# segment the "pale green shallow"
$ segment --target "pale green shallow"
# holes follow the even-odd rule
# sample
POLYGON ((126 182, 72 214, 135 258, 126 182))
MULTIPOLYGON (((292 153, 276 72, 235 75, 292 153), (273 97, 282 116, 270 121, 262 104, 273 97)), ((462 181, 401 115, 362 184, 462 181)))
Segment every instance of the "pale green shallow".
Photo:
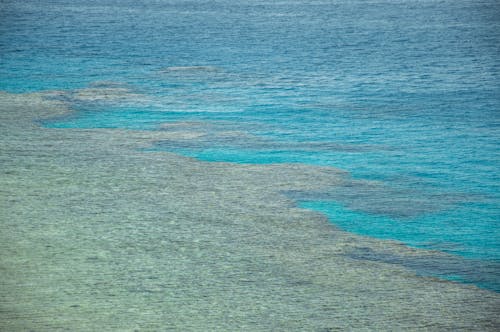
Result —
POLYGON ((420 277, 400 266, 349 258, 349 253, 367 248, 377 253, 414 257, 442 258, 442 253, 412 249, 392 241, 378 241, 335 230, 324 216, 299 208, 279 192, 316 190, 349 180, 348 174, 332 168, 297 165, 240 165, 225 163, 206 163, 168 153, 143 152, 153 141, 179 135, 185 139, 196 136, 195 132, 142 131, 51 129, 38 126, 36 120, 69 113, 64 103, 47 100, 43 94, 0 94, 0 251, 0 331, 164 331, 300 331, 368 330, 487 331, 499 330, 500 294, 438 279, 420 277))

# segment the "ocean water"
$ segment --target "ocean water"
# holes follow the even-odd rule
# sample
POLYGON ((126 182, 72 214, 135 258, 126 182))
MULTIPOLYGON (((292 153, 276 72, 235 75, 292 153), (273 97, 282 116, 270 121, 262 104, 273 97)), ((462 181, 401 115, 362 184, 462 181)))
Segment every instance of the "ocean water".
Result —
MULTIPOLYGON (((407 264, 421 273, 436 275, 500 291, 500 6, 497 1, 256 1, 83 1, 1 1, 0 6, 0 89, 11 92, 52 91, 53 98, 66 101, 79 112, 42 123, 50 128, 118 128, 177 132, 191 135, 159 141, 143 151, 170 151, 202 160, 252 164, 289 163, 329 166, 345 170, 354 181, 318 192, 286 192, 299 206, 325 213, 333 223, 344 230, 376 238, 396 240, 417 248, 437 250, 452 254, 457 260, 428 267, 424 261, 407 264)), ((360 257, 390 262, 392 257, 367 257, 360 253, 360 257)))

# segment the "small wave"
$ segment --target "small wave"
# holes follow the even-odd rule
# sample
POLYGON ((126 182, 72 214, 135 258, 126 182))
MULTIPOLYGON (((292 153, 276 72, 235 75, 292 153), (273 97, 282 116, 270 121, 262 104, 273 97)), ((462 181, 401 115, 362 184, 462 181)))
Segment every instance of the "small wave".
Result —
POLYGON ((170 66, 172 67, 167 67, 160 69, 160 72, 211 72, 220 71, 220 68, 212 66, 170 66))
POLYGON ((121 82, 111 81, 95 81, 88 84, 88 86, 92 88, 126 88, 127 86, 127 84, 121 82))

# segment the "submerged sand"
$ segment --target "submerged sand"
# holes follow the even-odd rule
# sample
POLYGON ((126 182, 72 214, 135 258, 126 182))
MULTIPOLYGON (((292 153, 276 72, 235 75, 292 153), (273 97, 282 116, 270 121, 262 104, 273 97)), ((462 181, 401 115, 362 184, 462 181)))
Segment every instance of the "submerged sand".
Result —
POLYGON ((154 331, 158 330, 199 331, 268 331, 401 330, 480 330, 499 330, 500 294, 461 284, 416 275, 402 266, 352 258, 349 254, 363 249, 406 257, 438 257, 441 253, 411 249, 394 242, 369 239, 335 229, 324 216, 298 207, 283 191, 315 191, 350 181, 346 173, 332 168, 294 165, 240 165, 225 163, 206 163, 169 153, 144 151, 152 142, 178 135, 197 137, 195 133, 163 131, 49 129, 36 124, 38 120, 65 114, 70 111, 64 102, 47 99, 45 94, 0 94, 0 251, 0 330, 11 331, 154 331))

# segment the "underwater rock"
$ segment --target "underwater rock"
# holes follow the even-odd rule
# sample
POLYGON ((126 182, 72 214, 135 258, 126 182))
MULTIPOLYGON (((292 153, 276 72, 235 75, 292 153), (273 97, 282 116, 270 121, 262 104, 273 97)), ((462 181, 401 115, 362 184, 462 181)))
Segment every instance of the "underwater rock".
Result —
POLYGON ((97 102, 101 103, 103 102, 107 103, 126 102, 139 102, 143 103, 149 100, 149 98, 143 94, 136 92, 129 87, 119 82, 103 81, 99 81, 90 83, 88 87, 74 90, 57 90, 47 91, 43 93, 46 98, 65 101, 72 103, 79 103, 84 102, 88 103, 97 102))

